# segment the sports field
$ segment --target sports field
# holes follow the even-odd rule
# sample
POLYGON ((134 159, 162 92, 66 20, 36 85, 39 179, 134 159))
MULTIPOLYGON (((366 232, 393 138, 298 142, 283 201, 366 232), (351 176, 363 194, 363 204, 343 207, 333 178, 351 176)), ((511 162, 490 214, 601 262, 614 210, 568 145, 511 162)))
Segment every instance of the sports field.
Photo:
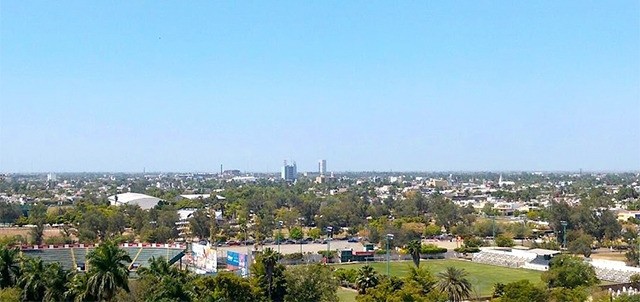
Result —
MULTIPOLYGON (((540 276, 542 272, 530 270, 507 268, 459 260, 425 260, 421 261, 420 266, 428 269, 436 275, 447 267, 451 266, 464 269, 468 274, 468 278, 473 286, 473 292, 472 296, 486 296, 492 294, 494 284, 499 282, 502 283, 507 283, 523 279, 527 279, 534 283, 541 283, 540 276)), ((414 264, 410 261, 392 262, 390 265, 390 274, 396 276, 403 277, 408 273, 409 268, 414 264)), ((386 262, 378 262, 369 264, 381 274, 386 274, 386 262)), ((359 268, 365 264, 345 264, 338 267, 347 268, 359 268)), ((343 301, 351 301, 346 299, 343 301)))

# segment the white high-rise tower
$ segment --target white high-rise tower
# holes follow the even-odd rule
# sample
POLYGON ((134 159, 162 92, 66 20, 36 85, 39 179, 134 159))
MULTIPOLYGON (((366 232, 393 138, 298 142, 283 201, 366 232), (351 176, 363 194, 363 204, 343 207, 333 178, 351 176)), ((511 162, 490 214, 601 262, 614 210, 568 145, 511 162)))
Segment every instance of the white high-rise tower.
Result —
POLYGON ((318 171, 320 175, 325 175, 327 171, 326 160, 322 159, 323 160, 319 160, 318 165, 318 171))

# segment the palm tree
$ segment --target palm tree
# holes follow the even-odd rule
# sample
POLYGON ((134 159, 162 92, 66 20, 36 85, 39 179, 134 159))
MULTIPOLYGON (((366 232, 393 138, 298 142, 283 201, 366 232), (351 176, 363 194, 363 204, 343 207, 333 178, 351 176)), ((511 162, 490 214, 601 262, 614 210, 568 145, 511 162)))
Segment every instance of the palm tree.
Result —
POLYGON ((265 268, 266 273, 268 281, 268 291, 269 299, 272 300, 272 286, 274 269, 280 257, 279 253, 275 252, 272 248, 266 248, 263 253, 261 257, 261 261, 265 268))
POLYGON ((377 286, 379 282, 379 278, 377 272, 370 265, 366 265, 361 267, 358 272, 358 276, 356 280, 356 285, 360 294, 366 294, 366 289, 371 288, 377 286))
POLYGON ((84 273, 75 273, 69 280, 66 285, 67 289, 64 295, 65 300, 70 301, 78 302, 89 301, 95 301, 94 297, 92 297, 88 291, 88 275, 84 273))
POLYGON ((46 278, 45 280, 46 288, 44 292, 43 301, 52 301, 50 302, 62 301, 64 300, 65 290, 66 285, 69 278, 69 273, 61 267, 59 263, 52 263, 45 266, 45 274, 46 278))
POLYGON ((128 282, 128 277, 129 273, 128 264, 132 261, 127 252, 119 248, 115 242, 106 241, 87 255, 89 266, 89 277, 87 282, 89 293, 101 300, 110 301, 114 296, 117 289, 121 288, 128 292, 129 291, 128 282))
POLYGON ((140 267, 136 272, 141 276, 150 275, 160 277, 174 274, 173 267, 167 262, 163 256, 157 257, 152 257, 149 261, 149 267, 140 267))
POLYGON ((46 282, 46 267, 40 258, 28 258, 23 263, 22 274, 18 280, 18 284, 22 290, 23 300, 29 301, 38 300, 42 300, 47 285, 46 282))
POLYGON ((466 279, 467 274, 464 269, 460 269, 453 267, 447 267, 445 271, 439 273, 438 276, 440 279, 435 286, 438 290, 444 293, 449 297, 449 301, 456 302, 464 300, 470 296, 471 288, 471 284, 467 278, 466 279))
POLYGON ((19 254, 19 250, 16 248, 11 248, 4 246, 0 246, 0 288, 12 287, 16 284, 20 275, 19 254))
POLYGON ((156 301, 189 301, 195 295, 186 284, 188 283, 189 275, 186 271, 182 271, 171 265, 166 261, 164 257, 161 256, 157 258, 153 257, 149 261, 149 267, 140 267, 137 271, 141 278, 149 280, 153 286, 154 290, 151 291, 151 296, 146 298, 156 301))
POLYGON ((412 258, 413 262, 418 269, 420 265, 420 254, 422 245, 421 244, 420 240, 412 240, 407 244, 407 249, 412 258))

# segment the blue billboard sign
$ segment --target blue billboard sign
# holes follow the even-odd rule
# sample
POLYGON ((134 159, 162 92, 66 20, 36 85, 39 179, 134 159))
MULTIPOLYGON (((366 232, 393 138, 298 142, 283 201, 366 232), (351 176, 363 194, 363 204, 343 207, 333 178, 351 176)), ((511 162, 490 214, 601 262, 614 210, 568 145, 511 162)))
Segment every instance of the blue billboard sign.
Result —
POLYGON ((248 276, 249 261, 249 257, 245 254, 240 253, 231 251, 227 251, 227 268, 232 271, 240 271, 243 276, 248 276))
POLYGON ((228 251, 227 252, 227 265, 238 267, 240 267, 240 254, 236 252, 228 251))

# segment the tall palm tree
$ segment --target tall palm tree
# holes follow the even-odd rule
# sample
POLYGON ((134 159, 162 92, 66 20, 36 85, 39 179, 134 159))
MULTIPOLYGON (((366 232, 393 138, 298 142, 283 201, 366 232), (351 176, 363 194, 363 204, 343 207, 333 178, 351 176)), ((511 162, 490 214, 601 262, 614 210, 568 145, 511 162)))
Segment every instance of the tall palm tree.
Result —
POLYGON ((23 263, 22 270, 22 274, 18 280, 18 284, 22 290, 22 298, 27 301, 42 300, 47 285, 46 282, 46 266, 40 258, 28 258, 23 263))
POLYGON ((377 272, 369 265, 365 265, 359 269, 358 274, 356 281, 356 285, 360 294, 365 294, 367 289, 375 287, 379 284, 379 278, 377 272))
POLYGON ((266 248, 262 254, 261 259, 262 264, 264 265, 268 281, 268 291, 269 299, 272 300, 272 286, 274 269, 280 257, 279 253, 270 248, 266 248))
POLYGON ((440 279, 435 286, 438 290, 444 293, 449 297, 449 301, 456 302, 461 301, 469 297, 471 292, 471 284, 467 278, 467 274, 464 269, 460 269, 453 267, 447 267, 445 271, 439 273, 438 276, 440 279))
POLYGON ((87 282, 89 293, 101 300, 110 301, 114 296, 118 288, 121 288, 128 292, 129 291, 128 282, 128 277, 129 273, 128 264, 132 261, 127 252, 119 248, 116 243, 110 241, 106 241, 92 251, 87 255, 89 267, 89 277, 87 282))
POLYGON ((407 244, 407 249, 412 258, 413 262, 418 269, 420 265, 420 254, 422 245, 420 241, 421 240, 412 240, 407 244))
POLYGON ((0 246, 0 288, 12 287, 16 284, 20 275, 19 254, 19 250, 16 248, 11 248, 4 246, 0 246))
POLYGON ((45 266, 45 282, 46 288, 44 292, 43 301, 51 302, 64 301, 65 290, 69 277, 69 273, 61 267, 59 263, 52 263, 45 266))

